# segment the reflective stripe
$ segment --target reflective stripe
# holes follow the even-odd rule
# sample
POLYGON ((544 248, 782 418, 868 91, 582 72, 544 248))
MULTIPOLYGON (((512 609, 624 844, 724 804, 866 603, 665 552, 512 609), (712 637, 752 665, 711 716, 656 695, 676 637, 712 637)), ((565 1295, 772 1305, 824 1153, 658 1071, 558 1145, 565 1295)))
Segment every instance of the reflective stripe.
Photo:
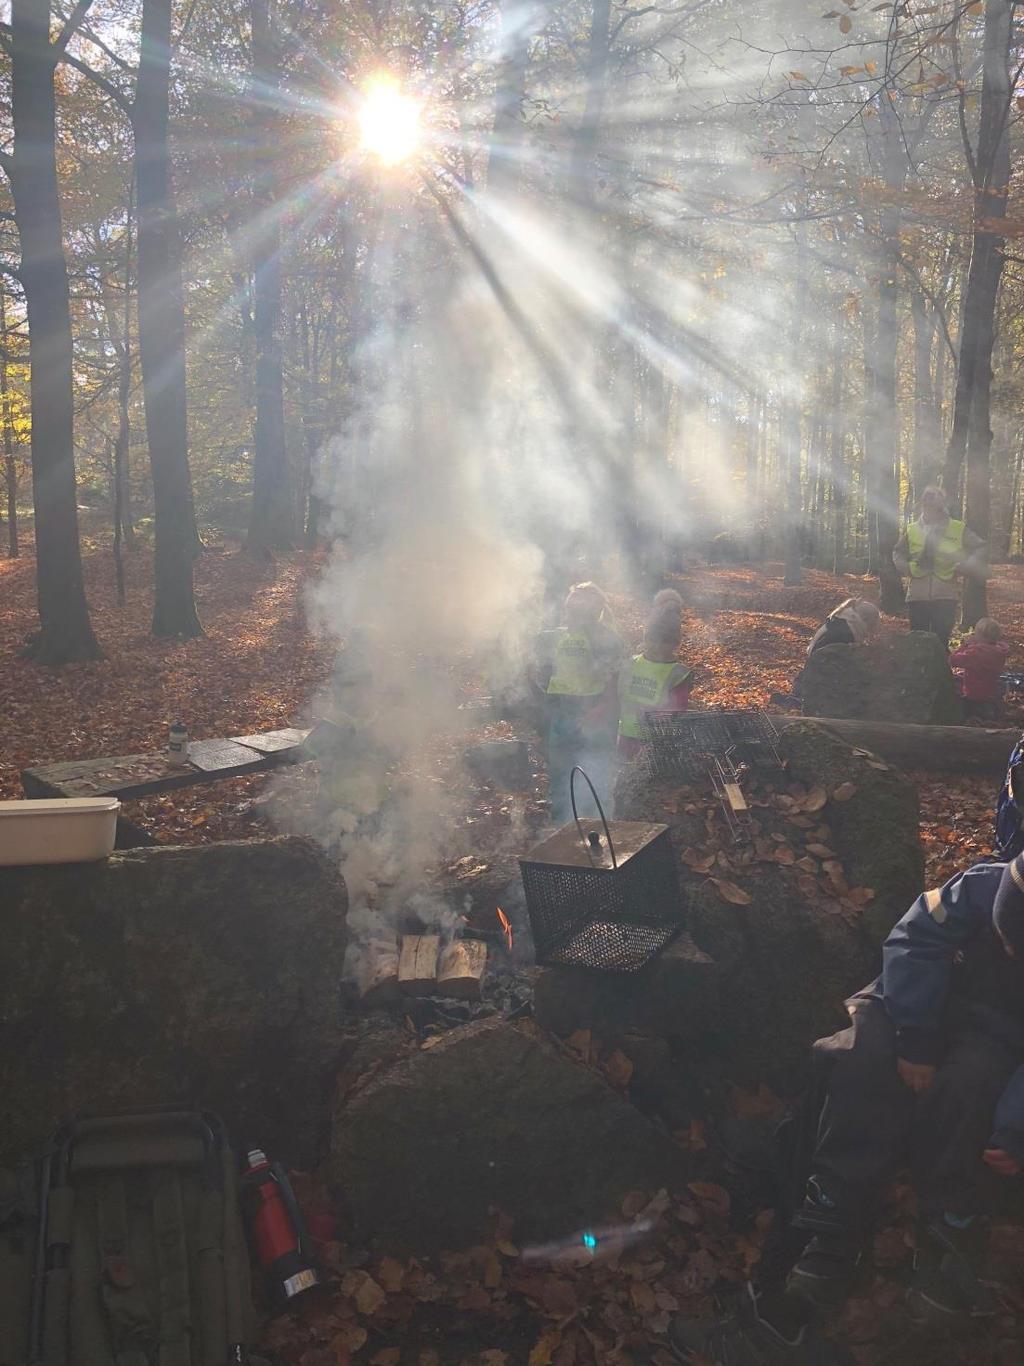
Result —
POLYGON ((965 523, 951 518, 947 523, 942 534, 934 544, 934 561, 931 570, 922 569, 919 562, 920 556, 925 549, 927 534, 922 524, 916 521, 909 524, 907 530, 908 557, 911 575, 916 578, 931 575, 947 583, 953 579, 957 565, 963 557, 965 523))
POLYGON ((560 633, 554 652, 554 669, 547 688, 548 695, 596 697, 604 693, 608 680, 608 668, 596 659, 592 642, 586 634, 564 630, 560 633))
POLYGON ((653 662, 638 654, 620 676, 620 714, 619 735, 632 739, 642 739, 642 725, 645 714, 664 707, 671 691, 689 677, 691 671, 677 662, 653 662))
POLYGON ((948 912, 941 895, 941 889, 935 888, 924 893, 925 908, 937 924, 942 924, 946 921, 948 912))

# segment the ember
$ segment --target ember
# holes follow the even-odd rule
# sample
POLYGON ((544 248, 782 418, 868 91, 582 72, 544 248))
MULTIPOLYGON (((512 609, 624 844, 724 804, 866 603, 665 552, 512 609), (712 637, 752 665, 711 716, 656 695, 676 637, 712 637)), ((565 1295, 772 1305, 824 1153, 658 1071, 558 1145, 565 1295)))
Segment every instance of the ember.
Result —
POLYGON ((505 941, 508 951, 511 954, 513 950, 514 938, 512 926, 510 921, 503 911, 501 907, 496 907, 496 913, 505 941))

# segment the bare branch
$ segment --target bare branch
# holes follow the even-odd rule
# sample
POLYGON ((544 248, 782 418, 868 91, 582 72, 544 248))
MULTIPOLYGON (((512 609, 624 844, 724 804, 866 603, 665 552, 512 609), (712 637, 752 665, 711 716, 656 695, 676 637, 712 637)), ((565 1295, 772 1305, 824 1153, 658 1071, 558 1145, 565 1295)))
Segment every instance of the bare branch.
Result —
POLYGON ((53 46, 56 53, 61 54, 65 51, 71 39, 81 26, 94 0, 78 0, 75 5, 62 30, 53 46))

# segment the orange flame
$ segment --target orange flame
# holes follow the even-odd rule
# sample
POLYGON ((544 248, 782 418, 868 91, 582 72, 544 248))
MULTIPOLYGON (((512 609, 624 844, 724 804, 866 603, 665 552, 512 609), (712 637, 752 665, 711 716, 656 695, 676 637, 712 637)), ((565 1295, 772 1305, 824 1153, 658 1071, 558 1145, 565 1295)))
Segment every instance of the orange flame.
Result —
POLYGON ((511 923, 500 907, 496 907, 496 914, 505 939, 508 950, 511 954, 513 947, 513 931, 511 923))

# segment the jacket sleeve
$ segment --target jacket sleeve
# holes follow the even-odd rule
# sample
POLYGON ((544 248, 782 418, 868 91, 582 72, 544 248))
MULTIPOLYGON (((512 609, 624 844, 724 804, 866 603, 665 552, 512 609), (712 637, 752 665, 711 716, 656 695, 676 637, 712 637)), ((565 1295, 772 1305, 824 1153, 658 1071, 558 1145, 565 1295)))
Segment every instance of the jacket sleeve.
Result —
POLYGON ((1024 1161, 1024 1066, 1020 1066, 1011 1077, 997 1106, 995 1118, 995 1128, 990 1142, 991 1146, 1006 1151, 1019 1160, 1024 1161))
POLYGON ((891 931, 884 945, 882 983, 885 1006, 897 1030, 897 1049, 899 1056, 910 1062, 935 1063, 942 1057, 941 1019, 949 988, 951 968, 956 951, 989 919, 990 909, 972 905, 970 873, 962 874, 951 880, 942 888, 924 893, 891 931))
POLYGON ((909 546, 906 531, 897 542, 892 553, 893 565, 902 576, 906 576, 910 574, 909 555, 909 546))

